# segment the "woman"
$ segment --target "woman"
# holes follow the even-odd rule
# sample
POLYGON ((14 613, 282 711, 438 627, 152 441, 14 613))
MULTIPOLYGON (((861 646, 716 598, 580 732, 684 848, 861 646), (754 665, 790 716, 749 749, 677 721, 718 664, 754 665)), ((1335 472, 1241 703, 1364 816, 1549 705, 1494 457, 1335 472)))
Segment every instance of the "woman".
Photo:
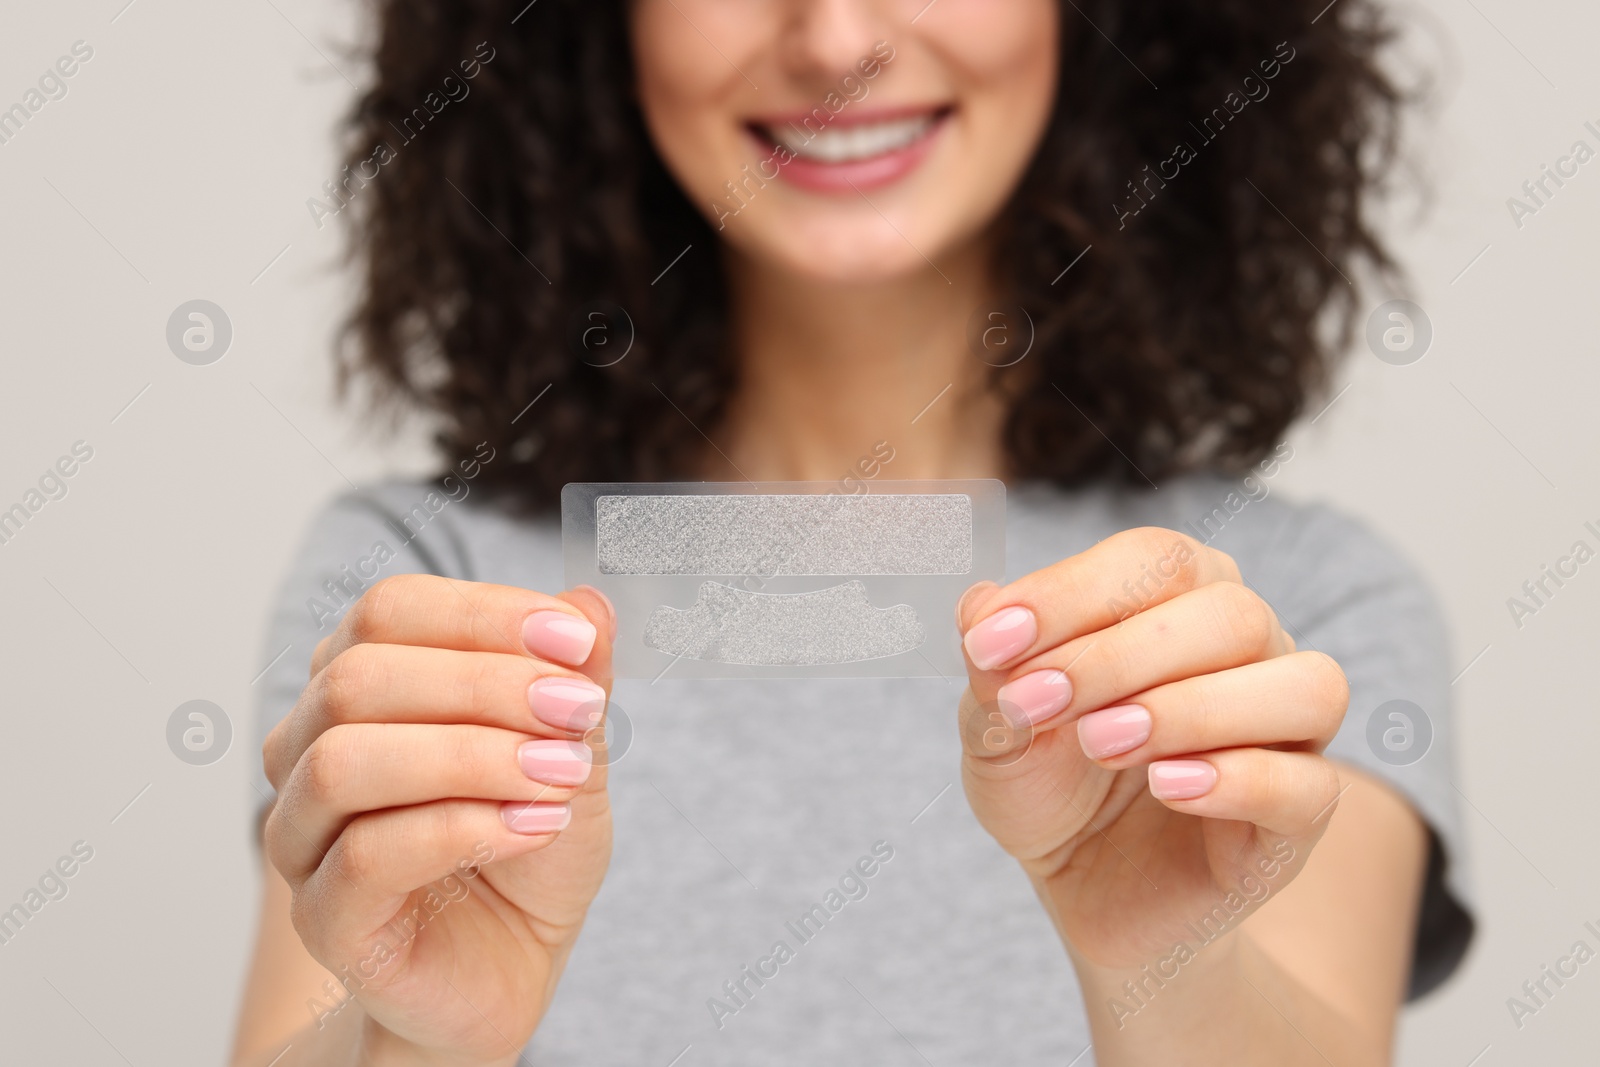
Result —
POLYGON ((933 0, 390 1, 380 4, 375 83, 354 114, 350 167, 325 210, 351 209, 365 281, 345 371, 434 414, 448 474, 439 484, 395 483, 341 498, 317 520, 281 599, 263 714, 266 888, 236 1062, 466 1064, 534 1063, 1385 1063, 1399 1004, 1450 973, 1471 929, 1445 878, 1454 841, 1444 636, 1432 601, 1408 567, 1354 522, 1271 496, 1288 426, 1318 390, 1356 303, 1347 276, 1388 262, 1362 211, 1396 96, 1373 62, 1383 37, 1367 5, 933 0), (835 480, 1006 477, 1010 585, 978 584, 959 603, 967 680, 674 681, 610 685, 611 606, 593 589, 562 590, 555 494, 576 480, 835 480), (1367 715, 1389 700, 1411 700, 1433 723, 1428 755, 1402 768, 1364 739, 1367 715), (610 693, 612 726, 632 733, 625 760, 610 768, 598 715, 610 693))

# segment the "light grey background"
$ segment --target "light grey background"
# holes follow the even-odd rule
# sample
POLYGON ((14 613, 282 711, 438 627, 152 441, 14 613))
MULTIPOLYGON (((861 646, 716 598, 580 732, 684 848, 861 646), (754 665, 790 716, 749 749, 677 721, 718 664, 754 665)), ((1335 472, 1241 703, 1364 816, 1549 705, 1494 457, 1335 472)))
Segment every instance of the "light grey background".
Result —
MULTIPOLYGON (((35 1064, 211 1064, 225 1055, 256 903, 248 717, 269 597, 311 509, 349 481, 424 468, 417 435, 390 442, 359 435, 329 400, 330 332, 349 289, 334 271, 338 230, 316 228, 304 204, 335 171, 330 127, 361 71, 340 49, 355 24, 351 5, 300 0, 101 0, 7 5, 0 41, 0 106, 8 106, 80 38, 95 55, 0 153, 0 311, 7 362, 0 420, 0 508, 10 507, 78 439, 95 455, 0 553, 0 644, 5 730, 0 745, 0 909, 11 906, 79 839, 95 856, 0 954, 0 1042, 5 1060, 35 1064), (208 767, 182 763, 166 747, 167 720, 180 703, 210 699, 233 717, 234 747, 208 767), (170 312, 193 298, 214 301, 232 318, 232 348, 210 367, 180 362, 165 341, 170 312)), ((1505 203, 1524 183, 1600 122, 1600 8, 1577 0, 1431 0, 1403 11, 1414 32, 1407 52, 1438 75, 1436 111, 1413 124, 1407 152, 1434 189, 1431 211, 1396 210, 1391 235, 1416 283, 1409 293, 1367 293, 1363 307, 1406 295, 1426 309, 1435 331, 1431 352, 1409 367, 1380 363, 1358 339, 1334 404, 1300 432, 1274 491, 1328 499, 1364 517, 1403 547, 1442 592, 1454 629, 1464 805, 1483 928, 1462 975, 1405 1016, 1401 1063, 1442 1065, 1592 1062, 1600 962, 1591 962, 1519 1029, 1505 1002, 1581 938, 1600 948, 1600 860, 1595 853, 1593 753, 1600 745, 1593 692, 1600 560, 1590 563, 1519 629, 1506 606, 1522 585, 1600 522, 1595 419, 1600 160, 1591 161, 1519 230, 1505 203)))

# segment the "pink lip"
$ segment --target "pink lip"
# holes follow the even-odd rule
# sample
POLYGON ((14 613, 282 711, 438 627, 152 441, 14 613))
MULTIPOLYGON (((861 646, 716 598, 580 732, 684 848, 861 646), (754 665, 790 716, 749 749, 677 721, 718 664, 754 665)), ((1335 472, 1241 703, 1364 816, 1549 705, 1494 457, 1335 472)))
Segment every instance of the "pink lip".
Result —
MULTIPOLYGON (((779 175, 791 184, 814 192, 845 193, 879 188, 899 181, 919 166, 931 151, 946 126, 951 111, 945 110, 936 115, 934 125, 913 143, 868 159, 836 163, 805 159, 797 155, 779 167, 779 175)), ((928 114, 927 107, 865 110, 852 113, 848 110, 830 118, 828 127, 844 127, 928 114)), ((802 121, 812 112, 760 119, 760 125, 779 126, 792 123, 795 129, 805 131, 802 121)), ((747 128, 750 136, 763 150, 763 157, 771 156, 779 148, 757 129, 747 128)))

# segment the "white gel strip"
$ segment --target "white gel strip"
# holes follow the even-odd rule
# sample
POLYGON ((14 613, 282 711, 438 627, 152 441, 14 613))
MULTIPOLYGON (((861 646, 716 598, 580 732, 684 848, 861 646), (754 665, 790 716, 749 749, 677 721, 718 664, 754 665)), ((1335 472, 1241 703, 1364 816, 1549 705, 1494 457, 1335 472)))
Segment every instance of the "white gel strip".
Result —
POLYGON ((619 621, 611 656, 615 677, 646 679, 840 677, 962 677, 965 667, 953 609, 962 592, 978 580, 1004 580, 1005 489, 995 480, 907 481, 871 479, 847 488, 840 483, 572 483, 562 492, 562 534, 566 586, 593 585, 612 599, 619 621))
POLYGON ((857 580, 820 590, 793 594, 752 593, 715 582, 702 583, 695 605, 686 610, 658 606, 644 629, 643 643, 669 655, 716 663, 775 666, 844 664, 884 658, 908 652, 924 644, 926 634, 912 607, 902 604, 879 610, 870 603, 864 583, 857 580))
POLYGON ((648 575, 668 574, 733 575, 754 573, 808 575, 966 574, 972 567, 972 505, 967 495, 729 495, 707 496, 665 495, 607 495, 596 499, 596 545, 599 570, 607 574, 648 575))

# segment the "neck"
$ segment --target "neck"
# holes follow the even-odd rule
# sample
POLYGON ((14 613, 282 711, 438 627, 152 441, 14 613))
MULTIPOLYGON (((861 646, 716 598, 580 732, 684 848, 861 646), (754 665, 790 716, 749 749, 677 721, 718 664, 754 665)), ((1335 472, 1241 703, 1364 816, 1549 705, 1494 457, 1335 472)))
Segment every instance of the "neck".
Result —
POLYGON ((713 454, 709 468, 721 477, 756 480, 838 480, 848 475, 908 479, 1004 476, 999 436, 1005 406, 985 385, 986 365, 967 347, 968 320, 991 299, 987 257, 977 244, 913 275, 873 284, 828 283, 777 272, 728 250, 732 338, 739 365, 739 383, 717 436, 727 462, 713 454))

